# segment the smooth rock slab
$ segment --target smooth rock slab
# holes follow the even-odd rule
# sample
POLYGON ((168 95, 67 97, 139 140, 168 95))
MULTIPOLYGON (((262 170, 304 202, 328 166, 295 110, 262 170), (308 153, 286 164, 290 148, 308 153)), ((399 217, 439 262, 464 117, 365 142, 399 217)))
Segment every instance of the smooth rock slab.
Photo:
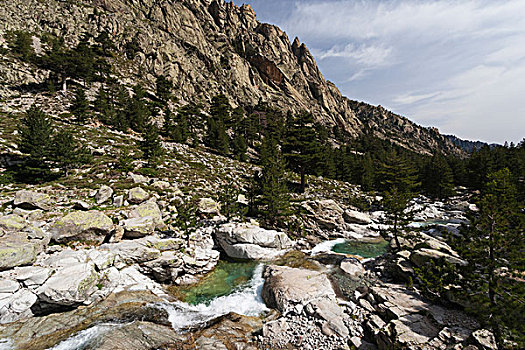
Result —
POLYGON ((244 259, 270 259, 282 254, 286 250, 293 247, 294 243, 288 237, 285 233, 273 230, 267 230, 251 224, 237 224, 229 223, 220 226, 216 232, 216 237, 219 244, 229 257, 244 259))
POLYGON ((364 275, 365 271, 365 270, 363 266, 359 260, 352 258, 348 258, 350 259, 345 259, 341 261, 340 266, 341 270, 345 272, 347 275, 353 279, 358 279, 364 275))
POLYGON ((14 214, 4 216, 0 216, 0 228, 5 230, 8 231, 19 231, 23 229, 27 226, 25 219, 21 216, 14 214))
POLYGON ((55 223, 51 230, 52 232, 52 239, 57 242, 60 243, 71 241, 92 241, 98 243, 102 243, 107 235, 110 233, 113 228, 113 223, 111 219, 103 213, 98 211, 93 210, 91 211, 78 211, 70 213, 55 223))
POLYGON ((293 268, 282 266, 267 265, 264 272, 265 282, 263 287, 262 296, 268 306, 284 312, 291 306, 298 304, 307 305, 310 301, 322 298, 331 298, 335 300, 336 295, 327 276, 320 272, 310 270, 293 268))
POLYGON ((0 237, 0 270, 6 270, 18 266, 30 265, 35 261, 41 246, 38 242, 28 240, 26 233, 12 233, 0 237))
POLYGON ((414 251, 410 256, 410 261, 419 267, 423 266, 431 260, 443 259, 449 263, 456 265, 464 266, 468 265, 468 262, 459 258, 443 252, 431 249, 423 248, 414 251))
POLYGON ((365 225, 372 223, 370 216, 365 213, 353 210, 346 210, 343 215, 344 220, 348 223, 360 224, 365 225))
POLYGON ((95 270, 93 263, 82 263, 74 265, 65 267, 58 270, 41 286, 37 288, 36 293, 39 299, 50 304, 69 306, 75 306, 81 304, 91 304, 91 295, 98 291, 97 284, 99 282, 100 276, 95 270))
POLYGON ((153 217, 147 216, 145 217, 137 218, 133 218, 125 220, 121 223, 123 227, 125 232, 123 237, 130 238, 139 238, 143 237, 148 236, 154 233, 156 225, 153 217))
POLYGON ((21 208, 31 210, 35 209, 50 210, 51 208, 50 198, 48 195, 31 191, 21 190, 15 193, 14 205, 21 208))

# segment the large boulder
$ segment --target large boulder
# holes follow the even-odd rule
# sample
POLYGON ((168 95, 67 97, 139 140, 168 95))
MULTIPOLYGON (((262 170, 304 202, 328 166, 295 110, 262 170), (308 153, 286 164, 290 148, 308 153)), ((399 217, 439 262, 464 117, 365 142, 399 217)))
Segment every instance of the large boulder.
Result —
POLYGON ((321 326, 323 334, 331 336, 335 334, 344 338, 349 336, 349 331, 343 321, 345 316, 336 299, 336 295, 329 280, 326 275, 320 272, 310 270, 293 268, 282 266, 271 266, 266 266, 264 273, 265 281, 262 292, 262 296, 264 300, 269 307, 276 308, 284 314, 304 309, 310 315, 321 320, 321 326))
POLYGON ((165 224, 162 217, 162 213, 157 203, 151 200, 139 205, 130 211, 129 218, 139 218, 150 217, 154 221, 156 229, 162 230, 166 228, 165 224))
POLYGON ((124 229, 124 237, 129 238, 139 238, 147 236, 153 234, 155 230, 156 225, 153 218, 149 216, 145 216, 147 217, 135 218, 128 219, 122 221, 122 225, 124 229))
POLYGON ((286 312, 289 308, 299 304, 305 305, 314 300, 325 298, 335 299, 335 293, 327 276, 321 272, 304 269, 292 268, 284 266, 267 265, 264 272, 265 281, 262 292, 262 296, 265 302, 269 307, 274 308, 282 312, 286 312))
MULTIPOLYGON (((4 323, 8 323, 33 316, 31 308, 37 300, 37 296, 32 292, 27 289, 18 289, 8 293, 0 293, 0 324, 4 323)), ((2 283, 0 281, 0 289, 2 283)))
POLYGON ((3 229, 7 231, 19 231, 23 229, 27 226, 27 223, 23 217, 15 214, 11 214, 4 216, 0 216, 0 229, 3 229))
POLYGON ((343 260, 342 260, 340 264, 340 269, 347 275, 351 278, 353 279, 357 279, 361 278, 364 274, 365 273, 365 269, 359 260, 355 258, 347 258, 343 260))
MULTIPOLYGON (((116 256, 118 261, 123 263, 123 266, 117 265, 119 268, 128 265, 137 264, 146 262, 157 259, 161 256, 161 246, 168 246, 168 242, 161 241, 150 236, 141 239, 133 240, 127 240, 116 243, 106 243, 99 247, 99 250, 105 252, 110 252, 116 256)), ((165 241, 171 241, 170 239, 165 241)), ((178 247, 175 244, 174 247, 178 247)))
POLYGON ((410 257, 410 261, 416 266, 420 267, 432 260, 437 261, 435 260, 443 259, 451 264, 457 265, 464 266, 468 265, 468 262, 457 257, 443 252, 432 249, 425 248, 421 248, 416 250, 411 253, 410 257))
POLYGON ((78 211, 72 212, 55 222, 55 223, 51 230, 52 232, 52 239, 59 243, 71 241, 85 241, 98 243, 102 243, 113 228, 113 223, 111 219, 103 213, 98 211, 93 210, 91 211, 78 211))
POLYGON ((145 190, 140 187, 136 187, 129 190, 128 195, 128 201, 133 204, 138 204, 143 202, 149 198, 149 194, 145 190))
POLYGON ((392 349, 396 348, 411 349, 420 349, 425 348, 440 349, 450 348, 454 345, 466 341, 472 331, 480 326, 476 322, 459 310, 449 309, 427 302, 420 295, 401 286, 392 284, 380 285, 370 288, 373 298, 375 311, 382 319, 375 323, 379 327, 373 327, 369 321, 366 326, 375 336, 379 349, 392 349))
POLYGON ((17 266, 30 265, 36 260, 37 255, 41 249, 41 244, 37 241, 29 240, 26 233, 8 233, 0 238, 0 270, 10 269, 17 266))
POLYGON ((219 215, 220 211, 220 205, 214 200, 210 198, 201 198, 198 204, 198 209, 199 213, 206 215, 219 215))
POLYGON ((281 254, 286 250, 290 248, 294 245, 285 233, 273 230, 267 230, 252 224, 227 223, 219 226, 215 234, 219 244, 229 257, 244 259, 271 259, 281 254))
POLYGON ((372 223, 372 221, 369 215, 355 210, 346 210, 343 215, 344 220, 348 223, 359 224, 366 225, 372 223))
POLYGON ((50 210, 51 208, 51 202, 50 197, 46 194, 29 191, 25 190, 21 190, 16 192, 14 201, 14 205, 18 207, 31 210, 35 209, 50 210))
POLYGON ((112 188, 106 185, 103 185, 97 192, 95 196, 96 203, 98 204, 102 204, 109 200, 113 194, 113 192, 114 192, 112 188))
POLYGON ((343 225, 345 221, 343 217, 344 209, 339 206, 335 201, 330 199, 331 200, 326 200, 310 201, 301 205, 307 212, 313 216, 314 220, 318 223, 320 227, 331 230, 339 229, 343 225))
POLYGON ((75 306, 81 304, 88 304, 92 302, 91 296, 100 289, 97 286, 101 278, 95 267, 94 263, 85 263, 81 262, 76 264, 58 269, 43 285, 36 289, 36 293, 41 302, 46 304, 66 306, 75 306))

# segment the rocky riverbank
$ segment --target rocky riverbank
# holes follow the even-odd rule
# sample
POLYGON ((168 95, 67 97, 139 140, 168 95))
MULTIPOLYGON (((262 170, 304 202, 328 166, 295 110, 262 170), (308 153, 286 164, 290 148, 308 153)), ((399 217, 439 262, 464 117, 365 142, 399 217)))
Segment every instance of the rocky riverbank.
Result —
POLYGON ((422 197, 412 205, 425 207, 414 226, 435 225, 401 239, 402 250, 374 259, 365 259, 348 253, 367 255, 358 249, 343 253, 331 252, 336 243, 357 242, 380 246, 381 212, 363 213, 332 200, 309 200, 300 204, 306 211, 304 218, 311 232, 306 238, 291 239, 283 232, 261 228, 255 222, 247 223, 227 222, 220 214, 220 206, 210 198, 202 198, 199 203, 202 226, 188 239, 172 225, 170 218, 177 215, 171 203, 181 194, 174 183, 130 174, 130 179, 135 185, 121 192, 106 185, 81 197, 68 196, 66 189, 18 190, 4 196, 2 201, 0 263, 0 336, 2 349, 72 348, 107 349, 193 348, 212 349, 240 346, 244 348, 365 349, 413 348, 492 348, 492 336, 461 311, 429 303, 413 288, 400 284, 414 277, 414 268, 431 259, 444 258, 455 265, 465 263, 440 237, 441 233, 464 219, 462 210, 469 206, 467 202, 430 203, 422 197), (264 261, 247 278, 234 283, 229 291, 217 293, 208 290, 209 298, 190 304, 175 300, 173 291, 200 280, 217 265, 221 254, 226 258, 264 261), (310 250, 318 241, 338 238, 310 250))

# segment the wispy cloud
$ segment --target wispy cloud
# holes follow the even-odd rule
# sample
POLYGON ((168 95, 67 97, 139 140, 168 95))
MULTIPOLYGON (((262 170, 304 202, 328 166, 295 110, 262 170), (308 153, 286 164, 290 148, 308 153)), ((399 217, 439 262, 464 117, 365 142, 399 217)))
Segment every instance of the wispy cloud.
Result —
POLYGON ((393 102, 403 105, 406 104, 413 104, 421 101, 430 99, 440 95, 440 92, 434 92, 436 93, 422 94, 406 94, 400 95, 394 98, 393 97, 393 102))
POLYGON ((246 0, 265 13, 266 18, 275 18, 271 8, 279 6, 278 20, 273 22, 284 28, 290 36, 297 36, 309 46, 325 76, 336 83, 348 97, 386 106, 424 125, 433 124, 448 133, 456 133, 465 138, 502 142, 506 140, 519 141, 525 136, 525 105, 522 100, 525 89, 525 1, 521 0, 439 0, 297 0, 293 1, 271 0, 246 0))
POLYGON ((322 50, 317 53, 316 57, 321 60, 328 58, 345 58, 351 60, 360 65, 371 67, 382 67, 390 64, 389 57, 391 56, 392 48, 386 48, 382 46, 366 45, 357 46, 357 45, 350 43, 343 47, 336 45, 327 50, 322 50))

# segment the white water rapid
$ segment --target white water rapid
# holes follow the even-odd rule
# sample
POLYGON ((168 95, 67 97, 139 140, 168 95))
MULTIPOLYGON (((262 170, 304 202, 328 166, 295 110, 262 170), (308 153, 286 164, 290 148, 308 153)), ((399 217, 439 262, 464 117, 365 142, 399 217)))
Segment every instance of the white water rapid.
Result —
POLYGON ((96 347, 96 342, 107 332, 123 325, 122 324, 108 323, 103 324, 99 324, 81 331, 51 348, 48 350, 82 350, 90 348, 90 349, 96 347))
MULTIPOLYGON (((264 282, 263 273, 264 265, 260 264, 255 269, 252 277, 249 283, 245 286, 229 295, 215 298, 208 304, 191 305, 183 302, 174 302, 156 303, 155 306, 168 312, 170 321, 175 330, 182 330, 201 325, 215 318, 226 314, 232 312, 248 316, 255 316, 269 310, 262 299, 261 293, 264 282)), ((122 326, 122 324, 110 323, 96 325, 79 332, 48 350, 80 350, 96 348, 96 343, 109 331, 118 327, 122 326)), ((0 350, 6 350, 11 349, 11 343, 7 340, 2 339, 0 342, 0 350)))
POLYGON ((338 238, 338 239, 327 241, 325 241, 315 246, 311 251, 311 255, 314 255, 325 252, 330 252, 335 245, 340 244, 345 242, 345 238, 338 238))
POLYGON ((231 312, 248 316, 256 316, 268 310, 261 296, 262 288, 264 283, 263 274, 264 265, 260 264, 255 268, 253 276, 248 285, 241 289, 231 294, 213 299, 208 305, 204 304, 192 305, 183 302, 163 303, 156 304, 156 306, 165 309, 169 314, 169 319, 174 329, 181 330, 202 324, 215 318, 231 312))

